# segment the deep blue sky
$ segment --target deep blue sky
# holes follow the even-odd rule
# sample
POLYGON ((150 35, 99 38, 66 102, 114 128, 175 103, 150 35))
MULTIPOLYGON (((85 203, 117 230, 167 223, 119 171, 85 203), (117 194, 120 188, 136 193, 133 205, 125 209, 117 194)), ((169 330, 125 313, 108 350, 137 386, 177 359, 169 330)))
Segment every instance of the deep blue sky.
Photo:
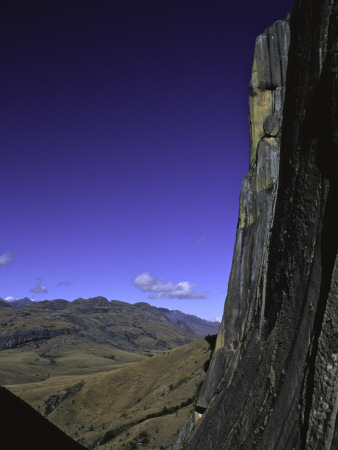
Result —
POLYGON ((241 181, 248 167, 249 153, 248 116, 248 92, 255 37, 276 20, 283 18, 292 8, 292 0, 264 0, 233 2, 213 0, 123 0, 12 1, 2 9, 0 25, 0 48, 2 68, 0 78, 1 115, 0 119, 1 173, 0 297, 44 299, 90 297, 99 295, 128 302, 143 301, 212 319, 222 315, 232 257, 237 221, 241 181))

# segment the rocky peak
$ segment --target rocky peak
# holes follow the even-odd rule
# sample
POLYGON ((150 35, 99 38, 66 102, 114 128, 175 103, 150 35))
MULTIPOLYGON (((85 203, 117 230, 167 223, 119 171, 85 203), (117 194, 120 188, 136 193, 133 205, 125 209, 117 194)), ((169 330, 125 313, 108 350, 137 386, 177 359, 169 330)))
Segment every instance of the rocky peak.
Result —
POLYGON ((286 19, 277 22, 260 35, 256 39, 252 73, 249 90, 249 120, 250 142, 250 166, 256 164, 256 161, 259 142, 264 136, 268 138, 272 136, 276 137, 279 131, 285 92, 287 62, 290 39, 290 34, 289 21, 286 19))
POLYGON ((100 296, 92 298, 86 299, 81 298, 74 300, 71 304, 70 309, 77 312, 88 313, 103 312, 103 310, 107 310, 111 306, 109 301, 105 297, 100 296))
POLYGON ((266 297, 266 280, 268 265, 268 251, 277 195, 279 166, 282 111, 285 94, 285 76, 290 33, 288 21, 279 21, 257 38, 250 86, 249 109, 249 118, 251 138, 249 171, 243 180, 240 198, 239 219, 232 267, 229 283, 224 315, 221 323, 216 345, 215 356, 212 360, 207 380, 203 386, 197 404, 199 410, 205 409, 213 396, 217 386, 226 373, 230 381, 243 351, 243 344, 254 322, 261 334, 266 297))

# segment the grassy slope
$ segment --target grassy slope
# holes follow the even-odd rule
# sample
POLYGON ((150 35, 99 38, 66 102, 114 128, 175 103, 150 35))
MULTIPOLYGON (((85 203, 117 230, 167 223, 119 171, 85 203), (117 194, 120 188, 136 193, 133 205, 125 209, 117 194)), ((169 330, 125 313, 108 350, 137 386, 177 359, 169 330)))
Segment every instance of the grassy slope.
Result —
POLYGON ((11 341, 9 349, 0 351, 0 384, 12 384, 42 381, 50 377, 65 375, 73 376, 108 371, 141 360, 165 350, 196 340, 197 337, 183 330, 178 329, 161 313, 149 306, 148 312, 129 304, 115 301, 110 303, 101 297, 87 300, 77 300, 71 303, 61 300, 33 304, 19 309, 9 307, 0 309, 0 342, 4 347, 11 341), (36 338, 36 333, 48 332, 49 336, 36 338), (24 338, 26 343, 22 344, 24 338))
POLYGON ((131 363, 143 360, 148 357, 132 352, 128 352, 93 342, 85 338, 69 337, 58 336, 40 344, 38 348, 28 344, 15 348, 0 352, 0 384, 13 384, 37 382, 52 377, 65 376, 74 376, 113 370, 131 363))
POLYGON ((203 365, 210 355, 209 345, 202 339, 175 349, 163 352, 156 356, 112 371, 87 375, 63 376, 48 379, 42 382, 7 386, 14 393, 32 405, 42 413, 46 411, 46 400, 57 393, 61 394, 65 393, 65 388, 85 382, 80 390, 60 403, 47 417, 51 421, 68 434, 89 447, 103 449, 120 449, 129 442, 138 443, 149 441, 145 447, 155 449, 166 448, 173 443, 179 430, 187 419, 193 409, 194 396, 205 376, 203 365), (108 438, 116 435, 112 440, 108 438))
POLYGON ((103 449, 120 449, 129 442, 129 448, 136 448, 137 442, 143 442, 149 448, 165 448, 174 442, 177 433, 188 417, 193 407, 193 400, 199 385, 204 378, 203 366, 210 354, 207 342, 184 330, 177 329, 162 313, 151 307, 142 308, 116 301, 110 303, 101 298, 87 300, 43 302, 18 309, 4 307, 0 311, 0 343, 7 346, 8 339, 25 339, 25 343, 16 340, 12 348, 0 351, 0 384, 9 385, 9 389, 33 406, 64 431, 87 446, 103 449), (56 333, 36 338, 40 330, 56 333), (191 344, 179 346, 193 340, 191 344))

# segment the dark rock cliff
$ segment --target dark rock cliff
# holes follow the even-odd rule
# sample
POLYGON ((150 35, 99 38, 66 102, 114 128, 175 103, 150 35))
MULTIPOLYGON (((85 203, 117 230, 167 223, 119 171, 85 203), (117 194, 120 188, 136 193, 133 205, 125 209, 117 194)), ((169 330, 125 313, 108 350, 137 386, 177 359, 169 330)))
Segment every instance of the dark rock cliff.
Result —
POLYGON ((233 261, 224 313, 213 358, 193 415, 180 434, 174 449, 333 449, 338 447, 338 262, 337 254, 338 240, 337 218, 338 200, 338 0, 296 0, 290 20, 279 21, 257 38, 250 90, 250 167, 242 186, 239 217, 233 261))

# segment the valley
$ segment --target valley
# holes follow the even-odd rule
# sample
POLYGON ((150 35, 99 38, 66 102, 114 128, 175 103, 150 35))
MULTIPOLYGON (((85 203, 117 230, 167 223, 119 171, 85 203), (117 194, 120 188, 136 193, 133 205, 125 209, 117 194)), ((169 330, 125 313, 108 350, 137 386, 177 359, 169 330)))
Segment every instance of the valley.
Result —
POLYGON ((196 334, 200 322, 202 332, 217 329, 218 324, 189 316, 190 323, 194 323, 195 334, 184 321, 184 313, 179 314, 176 322, 172 320, 162 311, 145 303, 131 304, 115 301, 110 302, 102 297, 90 299, 80 299, 70 302, 59 300, 31 303, 20 307, 4 306, 0 307, 0 383, 17 396, 32 406, 61 430, 87 448, 108 449, 133 448, 146 443, 148 449, 168 448, 175 440, 179 431, 194 409, 194 404, 205 376, 205 369, 212 354, 207 340, 196 334))

